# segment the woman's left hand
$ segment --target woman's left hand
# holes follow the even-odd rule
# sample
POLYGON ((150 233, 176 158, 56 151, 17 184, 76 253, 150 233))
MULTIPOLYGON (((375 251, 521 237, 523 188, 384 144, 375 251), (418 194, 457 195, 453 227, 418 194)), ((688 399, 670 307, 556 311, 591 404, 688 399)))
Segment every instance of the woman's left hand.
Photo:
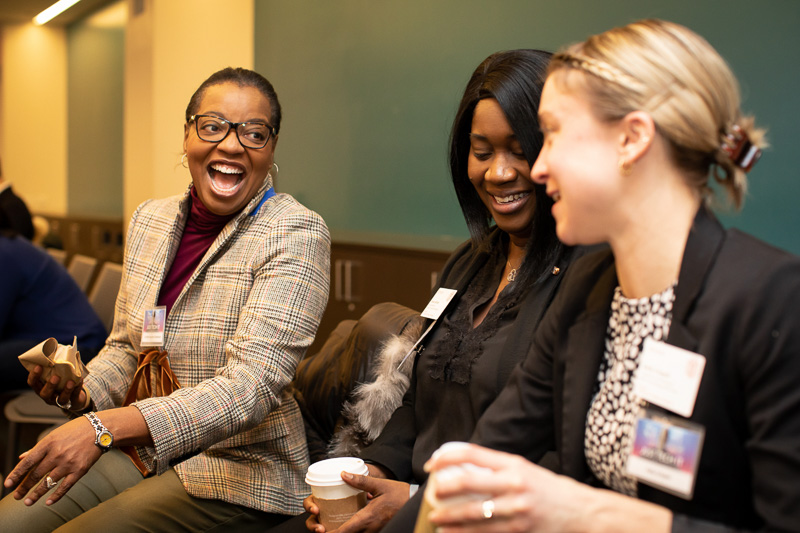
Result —
POLYGON ((31 449, 20 455, 21 460, 7 477, 4 483, 5 489, 16 487, 14 498, 18 500, 25 498, 25 505, 32 505, 50 490, 55 482, 60 482, 59 487, 46 499, 47 506, 57 502, 91 467, 99 458, 102 452, 95 444, 96 433, 87 419, 80 417, 64 424, 51 432, 31 449))
POLYGON ((60 377, 54 374, 46 381, 42 381, 43 367, 37 364, 29 374, 27 382, 32 389, 47 403, 51 405, 55 405, 63 409, 77 411, 85 408, 88 400, 88 396, 83 388, 82 382, 75 383, 71 380, 67 381, 64 388, 59 392, 57 388, 60 381, 60 377))
POLYGON ((429 517, 442 533, 526 531, 530 532, 571 531, 592 531, 607 519, 611 520, 612 530, 627 531, 670 531, 672 514, 666 509, 605 490, 596 489, 538 466, 519 456, 496 451, 474 445, 470 445, 438 455, 425 466, 431 471, 458 464, 469 463, 491 470, 487 475, 469 475, 436 481, 436 496, 440 499, 473 494, 486 494, 488 498, 432 511, 429 517))

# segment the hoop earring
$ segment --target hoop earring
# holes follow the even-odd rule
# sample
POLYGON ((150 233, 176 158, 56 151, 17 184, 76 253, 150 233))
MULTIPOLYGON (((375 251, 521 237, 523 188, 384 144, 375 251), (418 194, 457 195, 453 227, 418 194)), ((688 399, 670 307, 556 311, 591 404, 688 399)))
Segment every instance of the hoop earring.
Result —
POLYGON ((273 162, 272 166, 275 168, 276 174, 279 173, 279 167, 277 163, 273 162))
POLYGON ((188 169, 187 156, 188 155, 184 152, 181 157, 180 162, 181 166, 188 169))
POLYGON ((628 176, 631 174, 633 165, 632 161, 626 161, 621 159, 618 165, 620 174, 623 176, 628 176))

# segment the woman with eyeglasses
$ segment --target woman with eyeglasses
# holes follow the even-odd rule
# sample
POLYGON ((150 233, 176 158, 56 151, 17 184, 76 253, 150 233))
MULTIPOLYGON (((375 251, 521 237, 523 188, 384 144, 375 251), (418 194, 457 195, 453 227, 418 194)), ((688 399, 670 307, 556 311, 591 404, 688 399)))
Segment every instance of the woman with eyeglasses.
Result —
POLYGON ((112 332, 103 350, 88 364, 90 374, 80 383, 41 382, 41 367, 31 373, 28 382, 46 402, 63 407, 74 418, 48 435, 26 453, 5 481, 5 488, 15 490, 0 503, 0 531, 84 531, 109 530, 184 531, 259 531, 301 511, 308 456, 300 410, 286 389, 303 354, 312 341, 328 296, 330 238, 323 220, 288 195, 274 193, 272 171, 281 118, 280 104, 271 83, 251 70, 226 68, 205 80, 188 103, 184 133, 184 156, 193 181, 184 195, 142 203, 133 216, 127 238, 123 274, 112 332), (156 320, 159 327, 144 329, 145 322, 156 320))
POLYGON ((741 112, 737 83, 727 64, 705 40, 683 26, 656 20, 645 20, 596 35, 553 56, 538 112, 546 141, 531 173, 554 200, 553 212, 559 237, 570 244, 608 241, 611 251, 585 257, 570 269, 562 290, 538 330, 531 352, 478 425, 473 441, 517 456, 472 445, 436 457, 426 467, 435 473, 463 461, 489 469, 484 475, 441 480, 435 493, 442 499, 470 493, 481 497, 429 514, 440 532, 573 531, 800 531, 800 259, 736 230, 723 228, 708 208, 711 177, 740 205, 745 192, 745 174, 761 154, 762 132, 741 112), (531 463, 554 446, 559 452, 562 476, 541 469, 531 463))

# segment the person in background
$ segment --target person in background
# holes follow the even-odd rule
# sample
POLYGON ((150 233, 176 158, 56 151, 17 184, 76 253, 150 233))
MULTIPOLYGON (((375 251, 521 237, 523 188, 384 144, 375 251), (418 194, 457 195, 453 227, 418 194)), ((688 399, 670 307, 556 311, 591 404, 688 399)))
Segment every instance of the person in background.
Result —
POLYGON ((437 497, 484 494, 479 500, 434 511, 429 516, 440 532, 559 531, 800 531, 800 268, 800 259, 734 229, 724 230, 707 206, 712 177, 739 207, 746 193, 746 173, 759 156, 763 133, 740 110, 738 84, 726 63, 706 41, 683 26, 659 20, 645 20, 596 35, 553 56, 538 112, 546 140, 531 174, 555 201, 553 211, 559 236, 566 244, 610 243, 610 252, 588 255, 574 265, 537 333, 531 352, 477 426, 473 441, 496 451, 473 445, 437 456, 427 467, 433 471, 465 461, 491 470, 485 475, 441 481, 437 497), (533 462, 554 445, 560 456, 561 476, 541 469, 533 462))
POLYGON ((6 229, 12 230, 21 235, 30 241, 34 236, 34 228, 31 215, 24 201, 18 196, 14 192, 11 187, 11 183, 4 179, 0 165, 0 230, 6 229))
POLYGON ((184 157, 193 181, 183 195, 143 203, 134 214, 127 234, 123 273, 112 331, 102 351, 88 364, 89 374, 82 383, 67 383, 62 393, 55 392, 55 382, 42 383, 36 369, 29 376, 29 383, 46 402, 64 407, 77 417, 56 429, 24 455, 5 481, 5 488, 16 490, 0 502, 0 531, 94 531, 99 527, 124 531, 259 531, 301 511, 308 457, 301 414, 287 387, 315 332, 328 299, 330 236, 322 219, 288 195, 274 192, 271 173, 281 120, 281 109, 273 86, 261 74, 242 68, 226 68, 206 78, 188 102, 184 132, 184 157), (142 349, 144 316, 162 307, 167 311, 160 351, 142 349), (160 396, 157 377, 137 388, 136 369, 162 377, 160 396))
POLYGON ((45 251, 10 230, 0 230, 0 262, 3 271, 0 277, 0 390, 6 391, 27 388, 28 373, 18 360, 18 356, 50 337, 54 337, 60 344, 71 346, 75 336, 82 361, 86 363, 103 348, 107 335, 104 325, 89 303, 86 296, 67 271, 45 251))
MULTIPOLYGON (((423 483, 427 476, 421 467, 433 451, 445 441, 468 439, 478 419, 499 393, 515 365, 525 356, 537 324, 555 295, 564 272, 578 251, 563 247, 556 237, 550 198, 530 179, 530 169, 543 143, 536 119, 540 93, 550 53, 525 49, 493 53, 476 68, 467 84, 453 124, 450 142, 450 167, 453 184, 472 238, 456 250, 442 270, 440 287, 457 289, 457 294, 423 344, 425 348, 415 362, 410 386, 403 400, 375 442, 361 451, 360 456, 369 463, 370 476, 346 476, 345 481, 374 495, 374 499, 336 532, 377 531, 408 501, 412 485, 423 483)), ((318 509, 311 496, 304 503, 311 514, 306 525, 310 531, 325 531, 317 519, 318 509)))

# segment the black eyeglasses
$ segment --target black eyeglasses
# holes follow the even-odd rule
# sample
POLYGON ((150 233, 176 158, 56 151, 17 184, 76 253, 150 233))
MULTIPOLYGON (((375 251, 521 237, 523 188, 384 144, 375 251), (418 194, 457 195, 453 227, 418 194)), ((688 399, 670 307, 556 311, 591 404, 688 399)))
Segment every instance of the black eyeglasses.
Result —
POLYGON ((237 138, 243 147, 255 149, 260 149, 266 146, 271 136, 276 133, 274 128, 266 122, 247 122, 237 123, 212 115, 197 114, 190 117, 190 121, 195 121, 197 134, 200 139, 209 142, 218 143, 225 139, 232 128, 236 133, 237 138))

